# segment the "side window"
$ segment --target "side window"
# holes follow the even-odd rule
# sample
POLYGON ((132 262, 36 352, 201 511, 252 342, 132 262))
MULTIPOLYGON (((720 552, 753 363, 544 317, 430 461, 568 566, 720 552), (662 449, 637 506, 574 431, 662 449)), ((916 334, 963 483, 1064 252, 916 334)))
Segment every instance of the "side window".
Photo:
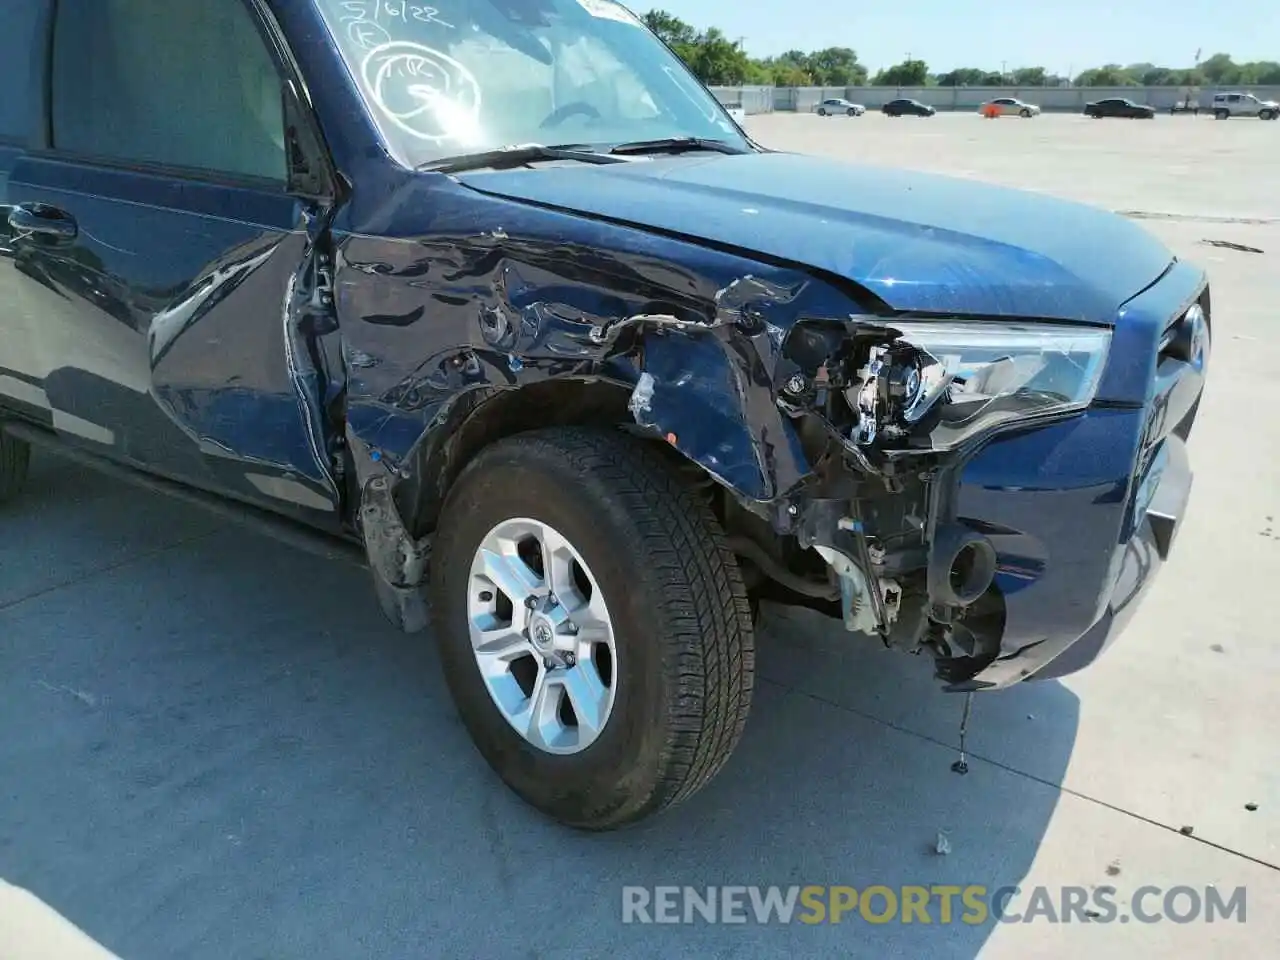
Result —
POLYGON ((156 164, 222 174, 284 180, 286 171, 282 98, 280 76, 244 0, 183 0, 182 4, 149 0, 59 0, 54 37, 52 92, 53 148, 78 155, 141 164, 156 164))
POLYGON ((0 140, 25 140, 28 132, 31 101, 36 91, 31 86, 39 47, 36 34, 43 6, 30 0, 0 0, 0 23, 5 24, 6 50, 0 61, 0 125, 0 140))
POLYGON ((1232 94, 1227 97, 1228 102, 1237 103, 1241 100, 1239 95, 1232 94))

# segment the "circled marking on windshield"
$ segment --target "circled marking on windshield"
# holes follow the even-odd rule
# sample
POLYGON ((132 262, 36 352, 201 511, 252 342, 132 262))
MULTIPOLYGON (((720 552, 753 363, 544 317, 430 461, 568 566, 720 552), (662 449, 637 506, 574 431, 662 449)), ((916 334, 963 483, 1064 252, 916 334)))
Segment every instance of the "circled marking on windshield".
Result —
POLYGON ((481 89, 474 75, 462 64, 441 52, 422 45, 405 41, 379 44, 368 52, 362 64, 361 73, 373 103, 398 128, 419 139, 434 142, 449 140, 473 141, 478 139, 481 89))
POLYGON ((357 20, 348 21, 348 36, 356 45, 364 49, 371 49, 391 41, 390 35, 379 25, 371 21, 357 20))

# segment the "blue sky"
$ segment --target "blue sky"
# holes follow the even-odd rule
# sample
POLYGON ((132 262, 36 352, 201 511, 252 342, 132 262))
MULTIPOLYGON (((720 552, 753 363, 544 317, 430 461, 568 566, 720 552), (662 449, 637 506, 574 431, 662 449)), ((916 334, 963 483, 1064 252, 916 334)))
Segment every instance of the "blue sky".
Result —
POLYGON ((1162 66, 1191 66, 1198 46, 1206 57, 1216 52, 1229 52, 1236 61, 1280 60, 1280 0, 1075 0, 1068 2, 983 3, 978 0, 918 0, 903 4, 884 2, 838 4, 816 0, 625 0, 639 14, 653 8, 664 9, 699 28, 718 25, 731 39, 743 38, 745 48, 752 56, 766 56, 794 48, 810 50, 835 45, 853 47, 863 63, 875 70, 912 56, 927 61, 934 73, 967 65, 999 70, 1002 60, 1010 70, 1020 66, 1045 66, 1052 73, 1066 74, 1106 63, 1152 62, 1162 66))

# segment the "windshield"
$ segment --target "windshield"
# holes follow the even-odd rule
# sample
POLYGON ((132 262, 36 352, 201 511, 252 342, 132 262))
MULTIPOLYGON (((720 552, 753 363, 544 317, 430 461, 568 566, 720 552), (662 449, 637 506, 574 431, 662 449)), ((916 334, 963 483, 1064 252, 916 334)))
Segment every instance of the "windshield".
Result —
POLYGON ((464 153, 530 143, 600 146, 622 142, 678 137, 724 140, 748 150, 743 134, 719 103, 633 13, 611 0, 435 0, 436 7, 403 0, 316 0, 338 48, 393 156, 411 167, 464 153))

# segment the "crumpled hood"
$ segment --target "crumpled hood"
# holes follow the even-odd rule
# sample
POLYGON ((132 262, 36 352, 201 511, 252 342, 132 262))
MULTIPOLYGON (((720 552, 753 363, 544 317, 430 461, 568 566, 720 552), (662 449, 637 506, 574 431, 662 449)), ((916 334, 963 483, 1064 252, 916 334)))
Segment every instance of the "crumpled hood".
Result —
POLYGON ((1174 259, 1168 249, 1137 224, 1109 212, 1045 196, 965 180, 894 169, 859 166, 811 156, 773 153, 735 156, 699 154, 622 164, 565 166, 458 174, 465 185, 486 193, 677 234, 834 274, 865 287, 899 311, 1114 322, 1118 307, 1155 281, 1174 259))

